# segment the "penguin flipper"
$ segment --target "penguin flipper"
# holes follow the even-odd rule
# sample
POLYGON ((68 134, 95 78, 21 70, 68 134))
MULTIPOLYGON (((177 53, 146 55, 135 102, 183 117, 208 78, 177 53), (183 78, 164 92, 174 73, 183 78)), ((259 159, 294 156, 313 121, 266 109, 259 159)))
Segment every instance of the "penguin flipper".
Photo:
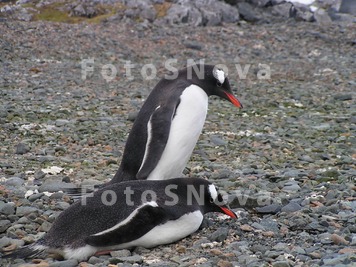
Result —
POLYGON ((145 153, 143 159, 141 166, 136 176, 137 179, 147 179, 147 178, 157 165, 159 161, 167 143, 170 131, 171 123, 178 105, 179 105, 179 101, 176 105, 158 106, 158 107, 151 116, 147 126, 148 134, 145 153))
POLYGON ((157 225, 159 225, 171 219, 165 210, 161 207, 159 207, 157 203, 153 201, 151 201, 144 204, 136 209, 124 220, 120 222, 116 225, 108 229, 90 236, 85 239, 85 242, 91 246, 100 247, 114 246, 130 242, 139 238, 144 235, 151 230, 157 225))

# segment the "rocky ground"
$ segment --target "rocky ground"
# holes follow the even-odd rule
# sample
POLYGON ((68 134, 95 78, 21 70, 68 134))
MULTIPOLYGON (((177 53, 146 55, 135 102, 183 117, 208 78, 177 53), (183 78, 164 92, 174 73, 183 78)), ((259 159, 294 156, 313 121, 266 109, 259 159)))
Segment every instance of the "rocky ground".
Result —
POLYGON ((152 88, 168 71, 165 65, 166 59, 177 59, 172 65, 178 68, 186 66, 188 59, 214 64, 222 63, 228 66, 230 80, 235 94, 245 106, 240 111, 226 101, 211 97, 208 115, 204 130, 186 170, 186 176, 205 177, 219 186, 229 197, 231 205, 240 216, 236 221, 214 214, 207 215, 200 231, 174 244, 149 249, 121 250, 108 255, 90 258, 87 262, 40 260, 18 260, 12 264, 0 259, 0 266, 23 266, 26 262, 40 266, 238 266, 354 266, 356 259, 355 124, 356 120, 355 105, 355 24, 347 22, 313 23, 288 19, 281 22, 251 24, 243 21, 217 26, 195 27, 132 20, 115 17, 98 23, 83 22, 74 24, 56 23, 43 21, 23 22, 5 19, 0 25, 0 60, 1 64, 0 81, 0 247, 5 251, 33 242, 49 229, 56 216, 74 201, 58 189, 66 187, 93 184, 109 180, 117 170, 128 133, 137 112, 152 88), (148 64, 157 71, 157 76, 150 80, 143 77, 148 64), (125 65, 132 62, 131 76, 125 72, 125 65), (105 72, 111 63, 117 74, 105 72))

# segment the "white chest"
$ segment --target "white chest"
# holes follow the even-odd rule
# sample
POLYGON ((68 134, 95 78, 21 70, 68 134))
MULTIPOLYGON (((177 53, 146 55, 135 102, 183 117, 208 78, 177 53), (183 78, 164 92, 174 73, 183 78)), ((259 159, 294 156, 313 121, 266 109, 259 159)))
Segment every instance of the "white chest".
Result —
POLYGON ((204 125, 207 113, 208 105, 208 97, 203 89, 195 85, 192 85, 184 90, 180 98, 180 103, 171 124, 169 137, 161 158, 156 167, 151 173, 147 179, 152 180, 160 180, 178 177, 181 176, 184 169, 192 153, 204 125))

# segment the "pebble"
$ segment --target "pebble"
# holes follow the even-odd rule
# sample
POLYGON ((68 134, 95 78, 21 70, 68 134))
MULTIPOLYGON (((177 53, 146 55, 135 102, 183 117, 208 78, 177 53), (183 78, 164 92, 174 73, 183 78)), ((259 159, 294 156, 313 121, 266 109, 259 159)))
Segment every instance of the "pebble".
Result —
POLYGON ((228 228, 219 228, 208 237, 210 241, 223 242, 227 238, 229 230, 228 228))
POLYGON ((6 203, 4 201, 0 201, 0 213, 6 215, 10 215, 15 213, 15 203, 12 202, 6 203))
POLYGON ((27 153, 31 150, 30 149, 27 144, 21 143, 20 143, 16 145, 15 148, 15 154, 16 154, 22 155, 27 153))
POLYGON ((49 267, 77 267, 78 263, 78 261, 76 260, 65 260, 61 261, 56 261, 49 263, 49 267))
POLYGON ((282 213, 283 212, 287 212, 288 213, 298 211, 302 209, 302 208, 299 204, 294 202, 291 202, 281 208, 282 213))
POLYGON ((21 206, 16 208, 16 215, 21 217, 22 216, 27 215, 34 212, 37 212, 38 210, 37 208, 29 206, 21 206))
POLYGON ((265 214, 275 214, 279 212, 281 210, 282 206, 283 205, 277 204, 270 204, 272 205, 268 205, 260 207, 256 207, 255 209, 258 213, 265 214))
POLYGON ((0 233, 2 233, 6 231, 11 225, 11 221, 7 220, 0 220, 0 233))

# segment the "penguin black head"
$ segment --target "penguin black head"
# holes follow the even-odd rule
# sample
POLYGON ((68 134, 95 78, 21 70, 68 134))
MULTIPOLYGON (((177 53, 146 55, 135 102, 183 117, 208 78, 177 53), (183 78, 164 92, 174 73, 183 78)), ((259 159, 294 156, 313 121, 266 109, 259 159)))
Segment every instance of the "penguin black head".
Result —
POLYGON ((204 211, 205 213, 210 212, 221 212, 231 217, 232 218, 237 218, 236 214, 231 210, 228 207, 223 199, 222 195, 219 192, 217 188, 212 184, 210 184, 206 187, 204 211))
POLYGON ((202 64, 196 65, 189 66, 183 71, 187 73, 188 80, 202 88, 206 92, 208 96, 215 95, 227 100, 237 107, 242 108, 241 102, 233 95, 229 81, 225 72, 222 67, 211 65, 207 65, 202 64))

